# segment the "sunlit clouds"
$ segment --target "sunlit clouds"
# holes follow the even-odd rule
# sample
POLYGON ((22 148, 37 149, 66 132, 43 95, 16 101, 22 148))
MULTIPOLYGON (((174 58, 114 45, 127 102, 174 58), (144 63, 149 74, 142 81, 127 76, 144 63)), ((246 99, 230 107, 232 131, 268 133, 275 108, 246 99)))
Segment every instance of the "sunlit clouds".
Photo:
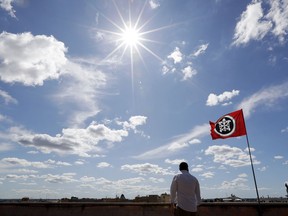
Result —
POLYGON ((285 35, 287 34, 288 20, 288 5, 287 1, 283 0, 270 0, 267 2, 259 0, 261 1, 253 1, 247 6, 246 10, 242 13, 240 21, 237 24, 235 29, 234 40, 233 44, 236 45, 247 44, 251 40, 260 40, 264 38, 268 33, 272 33, 274 35, 279 39, 280 43, 283 43, 285 39, 285 35), (269 8, 268 13, 264 13, 263 6, 264 4, 268 4, 269 8))
MULTIPOLYGON (((202 44, 197 47, 191 54, 184 54, 179 47, 175 47, 173 51, 167 56, 167 60, 165 60, 162 67, 162 71, 163 75, 174 74, 178 74, 181 78, 182 81, 186 81, 191 79, 195 76, 196 76, 198 72, 195 67, 193 63, 193 61, 201 55, 205 54, 209 44, 208 43, 206 44, 202 44)), ((185 48, 186 44, 184 41, 181 43, 181 47, 185 48)))
POLYGON ((215 106, 221 104, 224 106, 232 104, 231 99, 236 96, 239 95, 240 91, 238 90, 232 90, 231 92, 227 91, 226 91, 221 94, 217 95, 213 93, 210 93, 206 102, 206 105, 209 106, 215 106))
POLYGON ((0 8, 1 8, 7 11, 11 17, 16 18, 16 17, 15 13, 17 12, 13 9, 13 4, 17 1, 15 0, 0 0, 0 8))
POLYGON ((35 36, 30 33, 15 34, 4 32, 0 33, 0 59, 2 59, 2 63, 0 65, 1 73, 0 71, 1 80, 8 83, 13 83, 18 82, 24 85, 28 86, 43 85, 44 80, 54 79, 58 79, 61 70, 67 61, 65 54, 67 50, 64 44, 56 39, 52 36, 48 37, 44 35, 39 35, 35 36))

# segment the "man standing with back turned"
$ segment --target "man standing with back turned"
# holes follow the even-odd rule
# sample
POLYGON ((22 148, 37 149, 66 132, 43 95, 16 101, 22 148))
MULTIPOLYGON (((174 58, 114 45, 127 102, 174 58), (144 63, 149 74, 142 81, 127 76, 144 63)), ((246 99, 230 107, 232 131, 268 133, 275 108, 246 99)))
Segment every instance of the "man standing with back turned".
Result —
POLYGON ((199 182, 198 182, 197 178, 192 175, 189 173, 188 164, 185 162, 181 162, 179 166, 180 174, 178 174, 173 178, 170 189, 171 201, 171 206, 174 211, 174 215, 177 216, 196 216, 197 212, 197 207, 200 203, 201 199, 199 182), (176 208, 175 210, 175 206, 176 204, 176 208))

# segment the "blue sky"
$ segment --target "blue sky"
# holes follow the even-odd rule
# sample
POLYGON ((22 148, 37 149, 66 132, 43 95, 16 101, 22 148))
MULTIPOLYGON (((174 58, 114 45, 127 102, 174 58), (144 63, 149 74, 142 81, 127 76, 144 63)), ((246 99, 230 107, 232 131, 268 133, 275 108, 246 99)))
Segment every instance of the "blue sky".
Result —
POLYGON ((124 195, 128 198, 153 194, 169 193, 171 180, 178 171, 178 164, 182 161, 188 162, 191 173, 200 179, 202 198, 226 197, 233 193, 240 197, 256 197, 255 190, 245 136, 222 140, 211 140, 209 121, 215 121, 223 115, 243 108, 260 196, 282 197, 286 195, 284 183, 288 181, 287 171, 288 163, 288 108, 288 54, 287 50, 288 16, 288 0, 282 0, 182 0, 152 0, 148 1, 108 0, 51 0, 47 1, 25 0, 0 0, 0 178, 1 198, 19 198, 26 196, 33 198, 91 197, 98 198, 124 195))

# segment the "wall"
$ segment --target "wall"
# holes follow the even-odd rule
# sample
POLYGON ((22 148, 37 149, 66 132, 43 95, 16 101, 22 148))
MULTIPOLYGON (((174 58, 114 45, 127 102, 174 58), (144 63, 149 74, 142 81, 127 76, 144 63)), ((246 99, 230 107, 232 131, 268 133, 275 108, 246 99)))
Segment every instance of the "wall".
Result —
MULTIPOLYGON (((159 216, 171 215, 170 211, 169 204, 157 203, 0 203, 0 215, 3 216, 66 216, 131 216, 159 216)), ((258 207, 257 203, 205 203, 200 205, 198 210, 199 216, 258 216, 258 207)), ((288 216, 288 203, 264 203, 266 204, 261 204, 262 216, 288 216)))

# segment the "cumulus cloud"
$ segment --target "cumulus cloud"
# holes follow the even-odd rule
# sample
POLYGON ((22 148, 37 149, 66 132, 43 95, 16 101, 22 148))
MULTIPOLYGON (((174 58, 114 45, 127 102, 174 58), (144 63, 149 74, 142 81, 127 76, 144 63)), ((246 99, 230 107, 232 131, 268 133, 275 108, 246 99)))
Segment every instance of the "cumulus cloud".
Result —
POLYGON ((218 188, 221 189, 225 190, 230 189, 246 190, 250 188, 249 187, 247 184, 248 180, 247 179, 242 177, 237 177, 239 178, 236 178, 230 181, 223 181, 220 187, 218 188))
POLYGON ((274 28, 272 29, 272 33, 279 38, 280 42, 284 42, 284 38, 287 34, 288 30, 288 1, 286 0, 270 0, 269 2, 271 6, 270 10, 266 17, 267 19, 271 20, 274 24, 274 28))
POLYGON ((120 120, 117 120, 117 124, 120 125, 121 125, 125 128, 123 129, 129 130, 131 129, 135 131, 136 133, 136 127, 146 124, 147 117, 145 116, 131 116, 128 121, 121 122, 120 120))
POLYGON ((238 95, 239 95, 240 91, 238 90, 232 90, 231 92, 227 91, 226 91, 219 95, 217 95, 213 93, 209 94, 208 98, 206 102, 206 105, 209 106, 214 106, 218 105, 222 103, 222 105, 226 105, 230 104, 229 101, 234 97, 238 95), (223 103, 224 102, 226 103, 223 103))
POLYGON ((62 175, 58 175, 50 174, 44 175, 40 178, 44 178, 46 182, 53 183, 62 183, 60 184, 67 183, 76 182, 79 180, 74 179, 74 176, 76 176, 76 173, 63 173, 62 175))
MULTIPOLYGON (((227 145, 220 145, 222 146, 216 145, 212 145, 214 146, 209 146, 205 151, 205 155, 211 155, 215 158, 212 160, 216 163, 220 163, 224 165, 228 165, 234 167, 238 167, 247 166, 251 164, 249 155, 244 151, 239 148, 235 147, 231 147, 227 145)), ((251 157, 254 158, 253 163, 256 164, 260 164, 260 162, 255 159, 255 155, 251 157)))
POLYGON ((213 178, 214 177, 214 173, 210 171, 209 171, 207 172, 206 172, 200 175, 201 176, 205 178, 213 178))
POLYGON ((236 45, 245 44, 254 39, 255 40, 259 40, 263 38, 265 36, 272 26, 272 23, 268 21, 263 20, 263 11, 261 6, 261 2, 253 1, 252 3, 247 6, 246 10, 242 13, 240 21, 237 24, 235 29, 234 40, 233 44, 236 45))
POLYGON ((159 7, 160 5, 160 3, 156 0, 150 0, 149 3, 150 7, 153 9, 155 9, 159 7))
POLYGON ((60 161, 50 160, 52 159, 47 160, 43 162, 37 161, 27 161, 29 160, 13 157, 7 157, 9 158, 5 158, 1 159, 0 164, 0 165, 2 168, 21 167, 32 167, 40 169, 52 168, 62 166, 71 166, 71 164, 66 162, 60 161))
MULTIPOLYGON (((128 136, 128 131, 121 129, 112 129, 102 124, 97 124, 96 122, 92 122, 89 126, 85 128, 67 128, 62 130, 62 134, 58 134, 55 136, 51 136, 47 134, 36 134, 19 127, 13 127, 8 131, 8 135, 6 135, 6 139, 10 139, 24 146, 33 147, 40 151, 44 153, 48 153, 55 152, 59 154, 73 154, 78 155, 84 157, 88 157, 94 154, 98 153, 100 154, 104 152, 104 148, 102 145, 100 148, 100 143, 110 143, 121 142, 123 138, 128 136)), ((5 134, 1 134, 1 138, 5 138, 5 134)))
POLYGON ((273 105, 279 101, 279 100, 284 99, 288 97, 288 82, 285 82, 285 83, 278 85, 271 86, 263 89, 244 99, 237 107, 237 109, 243 109, 246 118, 248 118, 257 107, 261 107, 265 106, 273 109, 273 105))
POLYGON ((174 64, 180 63, 182 61, 183 57, 183 55, 178 47, 175 47, 174 51, 169 55, 168 56, 168 57, 166 58, 171 59, 174 61, 174 64))
POLYGON ((269 0, 267 6, 270 7, 267 14, 265 14, 262 5, 268 2, 259 0, 261 1, 252 0, 252 2, 248 5, 246 9, 242 14, 240 20, 235 27, 234 40, 232 44, 237 46, 242 44, 246 44, 252 40, 260 40, 264 37, 269 33, 277 37, 281 43, 283 43, 287 34, 288 28, 288 2, 285 0, 269 0))
POLYGON ((188 162, 184 159, 174 159, 176 160, 165 159, 165 163, 176 165, 178 165, 182 162, 188 162))
POLYGON ((16 12, 13 8, 12 4, 16 2, 18 0, 0 0, 0 8, 1 8, 7 11, 11 17, 17 18, 16 17, 15 12, 16 12))
MULTIPOLYGON (((195 165, 194 167, 193 165, 191 171, 194 172, 202 172, 203 171, 203 167, 205 166, 202 165, 195 165)), ((214 175, 214 174, 213 173, 213 175, 214 175)), ((205 176, 204 175, 204 177, 205 177, 205 176)))
POLYGON ((194 127, 189 133, 180 135, 175 139, 171 142, 162 146, 159 147, 148 151, 136 156, 134 156, 134 158, 139 159, 143 159, 162 158, 167 157, 172 155, 178 152, 184 148, 186 148, 190 145, 189 141, 209 134, 209 127, 208 123, 203 125, 194 127))
POLYGON ((65 54, 67 50, 64 44, 53 37, 54 36, 38 35, 34 36, 29 32, 18 34, 3 32, 0 35, 0 76, 2 81, 9 83, 13 83, 17 82, 27 86, 32 86, 43 85, 44 80, 53 79, 58 79, 61 70, 67 61, 65 54))
MULTIPOLYGON (((162 67, 162 74, 165 75, 170 73, 171 74, 180 74, 182 78, 181 81, 186 81, 191 79, 198 73, 193 64, 193 63, 199 55, 204 54, 209 44, 207 43, 208 44, 203 44, 197 47, 197 48, 192 54, 188 55, 184 53, 182 53, 179 47, 175 47, 173 51, 167 56, 167 60, 164 63, 162 67)), ((185 46, 186 44, 184 40, 181 44, 181 46, 185 46)))
POLYGON ((101 162, 97 164, 98 169, 99 168, 103 168, 112 167, 111 164, 110 164, 106 162, 101 162))
POLYGON ((273 157, 275 158, 273 159, 281 160, 285 157, 278 155, 273 157))
POLYGON ((190 66, 188 66, 183 69, 182 68, 183 78, 184 81, 189 79, 193 77, 193 76, 197 74, 197 71, 189 65, 190 66))
MULTIPOLYGON (((63 43, 52 36, 40 35, 33 35, 28 32, 20 34, 15 34, 3 32, 0 35, 0 80, 9 83, 20 83, 27 86, 40 86, 44 84, 44 81, 51 79, 57 79, 61 76, 61 83, 50 98, 56 103, 61 113, 65 113, 70 127, 76 127, 85 125, 87 119, 95 116, 100 110, 98 103, 100 95, 100 91, 106 86, 107 75, 102 72, 95 63, 95 58, 94 60, 75 58, 71 58, 67 59, 65 55, 68 50, 63 43)), ((2 96, 8 102, 17 102, 6 93, 2 91, 0 97, 2 96)))
POLYGON ((130 164, 123 165, 121 166, 121 170, 129 171, 132 172, 137 173, 141 175, 151 174, 166 175, 172 175, 176 174, 168 169, 166 169, 162 168, 158 165, 147 163, 143 163, 145 164, 138 164, 128 165, 130 164))

